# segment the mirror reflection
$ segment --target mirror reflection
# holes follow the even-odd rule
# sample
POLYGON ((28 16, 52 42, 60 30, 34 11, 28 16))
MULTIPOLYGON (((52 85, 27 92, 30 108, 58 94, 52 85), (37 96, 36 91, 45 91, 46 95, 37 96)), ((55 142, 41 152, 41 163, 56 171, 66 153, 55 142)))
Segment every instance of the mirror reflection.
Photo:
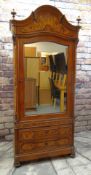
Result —
POLYGON ((62 113, 66 111, 67 107, 67 64, 68 50, 68 46, 66 46, 58 44, 51 42, 38 42, 30 44, 25 44, 24 47, 24 58, 25 88, 25 96, 24 100, 25 108, 25 115, 30 116, 28 115, 55 113, 62 113))

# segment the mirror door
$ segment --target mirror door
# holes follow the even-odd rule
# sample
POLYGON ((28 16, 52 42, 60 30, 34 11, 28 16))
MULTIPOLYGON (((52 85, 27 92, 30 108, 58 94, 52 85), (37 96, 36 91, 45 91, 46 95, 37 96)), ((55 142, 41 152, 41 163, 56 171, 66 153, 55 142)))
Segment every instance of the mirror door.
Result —
POLYGON ((41 114, 60 113, 64 113, 67 109, 67 72, 68 52, 68 46, 66 46, 58 44, 51 42, 35 42, 37 43, 28 44, 24 44, 24 73, 25 79, 24 77, 25 83, 24 81, 25 86, 24 105, 25 111, 25 115, 28 116, 41 114))

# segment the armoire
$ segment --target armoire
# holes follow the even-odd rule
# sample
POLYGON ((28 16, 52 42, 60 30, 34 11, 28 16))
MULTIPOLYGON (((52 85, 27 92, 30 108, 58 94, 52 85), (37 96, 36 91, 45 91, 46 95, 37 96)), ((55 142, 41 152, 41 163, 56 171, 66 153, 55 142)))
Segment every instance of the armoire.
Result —
POLYGON ((75 26, 69 23, 66 18, 56 7, 49 5, 44 5, 39 7, 34 11, 33 11, 29 17, 23 20, 16 20, 14 11, 12 12, 13 18, 10 22, 10 30, 12 31, 13 41, 14 65, 14 80, 15 92, 14 98, 15 108, 14 131, 14 151, 15 167, 19 166, 22 162, 47 158, 66 156, 75 156, 74 145, 74 112, 75 78, 76 52, 76 49, 78 41, 78 33, 80 28, 79 25, 75 26), (67 71, 66 75, 56 71, 52 73, 49 67, 49 55, 52 55, 53 57, 60 52, 64 52, 66 63, 67 71), (54 97, 50 95, 50 90, 51 92, 49 81, 50 76, 53 81, 61 96, 56 96, 54 97), (29 97, 30 103, 33 97, 34 105, 27 106, 26 102, 29 97), (30 52, 29 50, 25 56, 25 47, 31 47, 30 52), (62 84, 64 82, 64 76, 66 80, 65 88, 62 84), (50 102, 56 98, 56 104, 50 102), (45 102, 41 102, 40 98, 46 99, 45 102), (40 81, 40 73, 43 78, 40 81), (56 78, 52 79, 55 73, 56 78), (36 51, 31 51, 34 47, 36 51), (40 84, 44 84, 41 87, 44 87, 41 89, 40 84), (29 51, 29 56, 27 55, 29 51), (58 78, 60 75, 60 79, 58 78))

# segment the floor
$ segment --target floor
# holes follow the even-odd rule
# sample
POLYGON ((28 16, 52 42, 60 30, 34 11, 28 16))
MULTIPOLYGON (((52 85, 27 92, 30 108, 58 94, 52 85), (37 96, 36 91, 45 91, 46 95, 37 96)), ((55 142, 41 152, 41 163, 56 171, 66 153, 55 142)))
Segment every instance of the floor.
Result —
POLYGON ((1 142, 0 145, 0 175, 91 175, 91 131, 87 131, 89 132, 84 132, 78 133, 75 135, 75 139, 76 157, 74 158, 67 157, 65 158, 61 158, 51 159, 44 161, 40 161, 33 163, 28 163, 24 165, 19 168, 15 169, 13 165, 14 160, 13 157, 13 147, 11 142, 1 142))
POLYGON ((61 106, 57 105, 55 107, 51 105, 41 105, 39 106, 35 109, 30 111, 26 111, 25 115, 26 114, 28 116, 30 116, 31 114, 35 114, 33 115, 38 114, 43 114, 56 113, 60 113, 60 107, 61 106))

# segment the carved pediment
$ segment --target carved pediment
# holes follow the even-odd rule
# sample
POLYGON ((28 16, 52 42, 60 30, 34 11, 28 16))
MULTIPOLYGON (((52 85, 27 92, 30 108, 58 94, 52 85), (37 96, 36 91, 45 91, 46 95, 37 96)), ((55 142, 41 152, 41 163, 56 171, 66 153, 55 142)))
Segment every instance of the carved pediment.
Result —
POLYGON ((62 23, 61 25, 61 22, 59 26, 59 22, 57 18, 49 15, 48 17, 48 14, 46 18, 46 16, 38 16, 38 18, 34 22, 29 24, 27 28, 27 26, 23 28, 21 28, 21 32, 24 33, 28 33, 36 31, 40 31, 55 32, 60 32, 66 34, 64 33, 69 33, 69 31, 65 26, 64 27, 62 23))
POLYGON ((74 26, 69 23, 66 19, 64 15, 57 9, 54 7, 47 5, 43 6, 42 6, 35 10, 35 12, 31 12, 33 13, 26 19, 21 21, 13 20, 11 22, 11 26, 13 23, 13 32, 16 34, 21 34, 19 35, 26 34, 31 34, 37 32, 48 32, 55 33, 59 35, 66 35, 66 36, 75 38, 77 37, 76 35, 78 32, 79 28, 78 26, 74 26))

